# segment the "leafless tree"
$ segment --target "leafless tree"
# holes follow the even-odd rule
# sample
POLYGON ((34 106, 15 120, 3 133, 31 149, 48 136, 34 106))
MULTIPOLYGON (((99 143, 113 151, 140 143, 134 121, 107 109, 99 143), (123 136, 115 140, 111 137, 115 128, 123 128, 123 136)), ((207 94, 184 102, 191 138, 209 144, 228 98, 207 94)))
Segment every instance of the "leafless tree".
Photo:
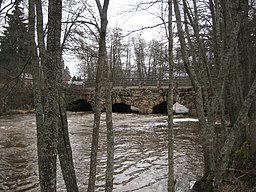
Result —
POLYGON ((97 5, 100 16, 101 26, 100 24, 99 39, 99 43, 98 62, 97 66, 96 83, 95 93, 94 116, 94 122, 93 126, 92 145, 91 150, 90 167, 90 171, 88 188, 87 192, 93 192, 95 187, 96 170, 97 162, 98 144, 99 136, 99 132, 101 113, 101 96, 103 81, 103 72, 105 68, 106 62, 105 64, 106 58, 106 38, 107 22, 108 24, 107 17, 107 13, 109 2, 109 0, 104 0, 103 6, 102 6, 100 1, 99 0, 95 0, 95 1, 97 5))
POLYGON ((167 105, 168 125, 168 192, 174 192, 175 190, 174 166, 174 144, 173 123, 173 98, 174 78, 174 73, 173 68, 174 70, 173 53, 173 36, 172 17, 173 13, 172 8, 172 0, 168 0, 168 10, 169 14, 168 19, 168 54, 169 74, 169 79, 168 94, 167 105))
MULTIPOLYGON (((227 81, 234 81, 238 76, 232 74, 233 77, 229 77, 228 69, 233 69, 231 73, 238 73, 238 68, 231 65, 234 58, 239 58, 236 51, 239 37, 241 33, 242 14, 246 12, 243 7, 246 7, 239 1, 229 1, 223 2, 216 0, 215 2, 209 1, 210 6, 211 20, 207 17, 207 13, 202 11, 206 8, 194 1, 182 0, 182 9, 179 1, 174 0, 174 8, 176 17, 179 39, 183 61, 191 80, 196 93, 196 99, 197 113, 199 118, 200 132, 203 141, 204 159, 205 168, 203 180, 209 187, 203 190, 210 191, 213 187, 219 189, 223 177, 231 157, 232 150, 235 146, 235 137, 239 141, 244 141, 239 135, 243 133, 243 128, 249 110, 255 97, 255 88, 254 79, 249 89, 240 105, 237 105, 237 98, 233 98, 230 104, 237 107, 235 119, 232 125, 232 129, 226 132, 224 143, 221 145, 217 142, 220 142, 219 138, 215 131, 215 122, 220 114, 224 115, 224 102, 225 88, 231 89, 227 81), (182 14, 180 10, 184 10, 182 14), (182 23, 182 15, 184 23, 182 23)), ((224 129, 225 127, 224 116, 220 116, 222 120, 224 129)), ((238 89, 233 89, 234 93, 240 93, 239 86, 238 89)))

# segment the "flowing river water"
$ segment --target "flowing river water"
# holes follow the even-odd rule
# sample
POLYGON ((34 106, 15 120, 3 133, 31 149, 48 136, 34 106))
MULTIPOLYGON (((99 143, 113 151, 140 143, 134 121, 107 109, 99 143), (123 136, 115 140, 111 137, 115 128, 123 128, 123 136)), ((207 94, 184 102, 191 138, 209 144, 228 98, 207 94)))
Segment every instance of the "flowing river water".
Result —
MULTIPOLYGON (((115 137, 115 162, 114 185, 114 192, 167 192, 167 125, 166 116, 158 115, 122 114, 114 112, 113 117, 115 137)), ((0 191, 13 192, 35 192, 39 191, 36 144, 36 123, 34 114, 21 114, 17 115, 6 115, 0 117, 0 191)), ((186 192, 192 182, 198 179, 202 174, 203 168, 202 151, 198 135, 197 123, 194 119, 176 118, 174 122, 175 143, 174 160, 176 184, 176 192, 186 192)), ((89 171, 89 165, 93 117, 93 113, 68 113, 68 118, 70 138, 72 145, 75 169, 80 192, 85 192, 87 187, 89 171)), ((103 114, 100 132, 99 147, 99 153, 97 173, 97 187, 96 191, 104 191, 104 183, 106 160, 106 138, 105 115, 103 114)), ((57 178, 58 192, 65 192, 65 187, 60 170, 58 167, 57 178)))

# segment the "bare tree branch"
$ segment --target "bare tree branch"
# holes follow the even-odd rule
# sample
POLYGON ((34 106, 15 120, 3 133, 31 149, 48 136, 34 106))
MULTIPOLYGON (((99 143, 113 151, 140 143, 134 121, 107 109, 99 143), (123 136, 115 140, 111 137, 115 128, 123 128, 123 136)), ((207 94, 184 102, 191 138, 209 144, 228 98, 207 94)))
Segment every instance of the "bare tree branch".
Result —
POLYGON ((125 35, 121 36, 124 37, 126 37, 134 33, 142 31, 141 32, 144 30, 151 29, 164 25, 168 24, 167 23, 167 22, 163 23, 159 23, 154 25, 142 27, 141 28, 130 31, 125 35))

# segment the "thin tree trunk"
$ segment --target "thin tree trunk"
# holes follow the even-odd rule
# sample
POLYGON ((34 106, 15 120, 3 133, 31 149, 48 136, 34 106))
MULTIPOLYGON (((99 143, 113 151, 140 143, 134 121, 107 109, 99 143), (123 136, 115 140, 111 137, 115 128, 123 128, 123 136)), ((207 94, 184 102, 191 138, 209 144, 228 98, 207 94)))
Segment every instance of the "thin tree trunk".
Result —
POLYGON ((168 124, 168 192, 174 192, 175 190, 174 168, 174 145, 173 124, 173 88, 174 82, 173 84, 174 79, 173 68, 173 42, 172 21, 172 0, 168 0, 168 8, 169 12, 168 19, 168 53, 169 73, 169 80, 168 95, 167 104, 168 124))
POLYGON ((64 97, 64 93, 58 93, 60 94, 59 99, 59 117, 58 138, 58 155, 59 157, 62 174, 65 182, 67 192, 78 192, 78 187, 76 179, 75 171, 73 162, 72 151, 70 143, 69 135, 67 118, 66 109, 66 105, 64 97))
POLYGON ((42 4, 41 0, 35 0, 36 4, 36 8, 37 24, 36 23, 37 30, 36 28, 37 34, 37 38, 38 42, 39 52, 40 61, 41 65, 39 65, 39 77, 41 81, 42 87, 43 85, 43 80, 42 82, 43 77, 43 73, 44 69, 43 69, 45 65, 45 56, 46 48, 44 38, 43 14, 42 9, 42 4))
POLYGON ((114 135, 112 117, 112 99, 111 94, 112 94, 111 90, 112 88, 111 84, 108 79, 107 81, 106 90, 105 89, 106 99, 106 116, 107 134, 107 161, 106 174, 106 178, 105 191, 108 192, 112 192, 113 188, 113 181, 114 163, 114 135))
POLYGON ((90 166, 90 170, 88 188, 87 192, 94 192, 96 175, 97 158, 98 148, 99 130, 100 126, 101 110, 101 100, 102 84, 102 80, 105 61, 106 53, 106 39, 107 17, 107 12, 109 1, 110 0, 105 0, 102 8, 100 1, 99 0, 95 0, 100 14, 101 22, 100 32, 99 49, 99 53, 97 69, 96 80, 95 96, 94 115, 94 122, 93 127, 92 144, 91 149, 90 166))
MULTIPOLYGON (((101 113, 101 102, 102 82, 101 83, 102 74, 99 74, 98 70, 97 69, 96 82, 95 94, 94 109, 94 122, 93 126, 92 143, 91 149, 90 164, 90 170, 88 188, 87 192, 94 192, 95 184, 96 172, 97 160, 98 146, 99 132, 101 113)), ((98 61, 98 65, 100 64, 98 61)), ((96 68, 99 69, 99 67, 96 68)))
MULTIPOLYGON (((107 58, 105 58, 105 80, 105 87, 106 107, 106 116, 107 136, 107 163, 105 177, 105 191, 108 192, 112 192, 113 190, 113 183, 114 163, 114 133, 113 129, 112 112, 112 83, 110 82, 111 76, 113 80, 113 71, 111 71, 111 68, 110 63, 111 65, 113 58, 110 62, 108 66, 107 62, 107 58)), ((112 51, 111 54, 112 56, 112 51)))
POLYGON ((40 77, 40 73, 39 58, 37 54, 37 49, 35 41, 35 2, 34 0, 30 0, 29 3, 29 19, 28 32, 30 36, 31 58, 32 71, 33 81, 34 101, 36 116, 37 136, 37 150, 38 160, 39 174, 39 178, 40 182, 42 180, 41 176, 43 171, 42 166, 42 153, 43 155, 42 147, 43 141, 44 121, 44 114, 42 102, 41 81, 40 77))

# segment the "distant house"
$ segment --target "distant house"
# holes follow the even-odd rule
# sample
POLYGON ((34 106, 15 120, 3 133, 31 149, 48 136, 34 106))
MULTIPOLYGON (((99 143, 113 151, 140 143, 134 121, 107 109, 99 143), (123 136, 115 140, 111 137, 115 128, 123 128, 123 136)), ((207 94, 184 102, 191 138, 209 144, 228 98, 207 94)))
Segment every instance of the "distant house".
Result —
POLYGON ((32 74, 26 73, 22 73, 21 76, 21 80, 26 84, 31 84, 32 86, 33 82, 33 78, 32 74))

